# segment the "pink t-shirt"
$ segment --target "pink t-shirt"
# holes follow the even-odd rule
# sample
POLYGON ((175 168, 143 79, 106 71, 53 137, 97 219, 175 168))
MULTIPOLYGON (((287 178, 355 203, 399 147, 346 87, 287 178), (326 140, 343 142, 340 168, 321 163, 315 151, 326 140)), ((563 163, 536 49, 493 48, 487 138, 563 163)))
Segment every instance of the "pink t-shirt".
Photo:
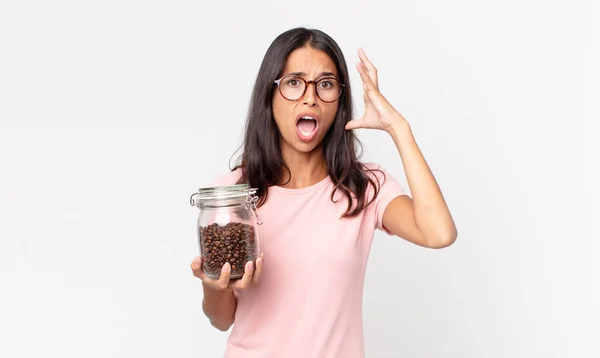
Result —
MULTIPOLYGON (((364 357, 362 307, 363 285, 368 257, 375 229, 386 231, 382 224, 384 210, 390 201, 400 195, 406 195, 404 188, 390 175, 377 165, 369 164, 369 168, 377 168, 385 172, 385 182, 380 173, 376 172, 382 185, 378 198, 357 217, 339 219, 347 205, 342 193, 336 192, 337 203, 333 203, 330 198, 334 187, 329 177, 312 186, 300 189, 290 189, 276 186, 270 187, 268 201, 258 209, 264 223, 257 227, 261 250, 264 254, 263 270, 260 282, 246 290, 236 292, 238 302, 234 323, 226 348, 225 357, 230 358, 360 358, 364 357)), ((218 178, 213 185, 234 185, 240 173, 235 171, 218 178)), ((373 194, 369 185, 368 198, 373 194)))

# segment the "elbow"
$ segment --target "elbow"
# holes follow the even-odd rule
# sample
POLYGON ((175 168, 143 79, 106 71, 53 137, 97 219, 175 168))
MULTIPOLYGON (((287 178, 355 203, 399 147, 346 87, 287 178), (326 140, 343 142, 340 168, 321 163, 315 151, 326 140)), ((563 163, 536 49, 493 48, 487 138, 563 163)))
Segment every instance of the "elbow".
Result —
POLYGON ((456 228, 452 228, 454 229, 444 231, 444 232, 429 236, 426 241, 426 247, 433 249, 441 249, 449 247, 453 245, 456 241, 458 234, 456 228))
POLYGON ((225 332, 229 330, 234 323, 235 317, 235 306, 229 308, 225 307, 209 307, 205 298, 203 298, 202 308, 205 315, 208 319, 211 325, 212 326, 220 331, 225 332))
POLYGON ((212 326, 220 331, 225 332, 229 330, 233 324, 233 322, 232 321, 224 322, 220 322, 215 320, 211 320, 210 322, 212 326))

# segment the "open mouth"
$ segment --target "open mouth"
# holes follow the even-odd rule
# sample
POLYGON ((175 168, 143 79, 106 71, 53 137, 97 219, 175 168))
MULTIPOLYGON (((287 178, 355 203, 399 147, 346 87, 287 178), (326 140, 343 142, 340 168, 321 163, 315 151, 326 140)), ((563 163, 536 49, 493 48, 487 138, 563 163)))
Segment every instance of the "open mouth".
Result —
POLYGON ((297 129, 297 133, 300 139, 304 141, 308 141, 312 140, 315 136, 317 132, 318 126, 318 121, 316 116, 308 115, 304 115, 299 117, 296 124, 297 129))

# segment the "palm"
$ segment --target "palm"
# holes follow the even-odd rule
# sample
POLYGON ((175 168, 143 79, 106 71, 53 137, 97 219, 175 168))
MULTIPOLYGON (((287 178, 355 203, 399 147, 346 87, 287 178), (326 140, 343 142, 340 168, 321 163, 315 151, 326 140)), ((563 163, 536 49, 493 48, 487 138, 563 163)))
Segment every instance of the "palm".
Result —
POLYGON ((363 128, 387 130, 397 121, 402 117, 379 91, 378 82, 377 70, 369 60, 361 49, 359 52, 360 61, 357 67, 360 74, 363 86, 365 107, 365 111, 362 117, 353 120, 347 123, 346 129, 352 129, 363 128))
POLYGON ((363 126, 370 128, 378 127, 382 124, 379 113, 373 103, 369 98, 365 91, 364 98, 364 113, 362 118, 361 118, 363 126))

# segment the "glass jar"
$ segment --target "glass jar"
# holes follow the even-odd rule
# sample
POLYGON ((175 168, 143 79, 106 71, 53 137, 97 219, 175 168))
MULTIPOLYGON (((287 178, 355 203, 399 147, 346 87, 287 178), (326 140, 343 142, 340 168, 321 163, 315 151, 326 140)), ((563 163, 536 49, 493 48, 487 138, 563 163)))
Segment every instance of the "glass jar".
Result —
POLYGON ((247 184, 237 184, 239 185, 201 188, 190 197, 190 205, 195 206, 200 209, 197 222, 197 236, 199 244, 201 257, 203 258, 203 270, 210 279, 219 279, 224 262, 229 262, 231 267, 230 280, 240 279, 244 274, 246 262, 251 261, 256 261, 260 252, 257 225, 263 224, 256 205, 258 199, 255 195, 256 189, 248 188, 247 184))

